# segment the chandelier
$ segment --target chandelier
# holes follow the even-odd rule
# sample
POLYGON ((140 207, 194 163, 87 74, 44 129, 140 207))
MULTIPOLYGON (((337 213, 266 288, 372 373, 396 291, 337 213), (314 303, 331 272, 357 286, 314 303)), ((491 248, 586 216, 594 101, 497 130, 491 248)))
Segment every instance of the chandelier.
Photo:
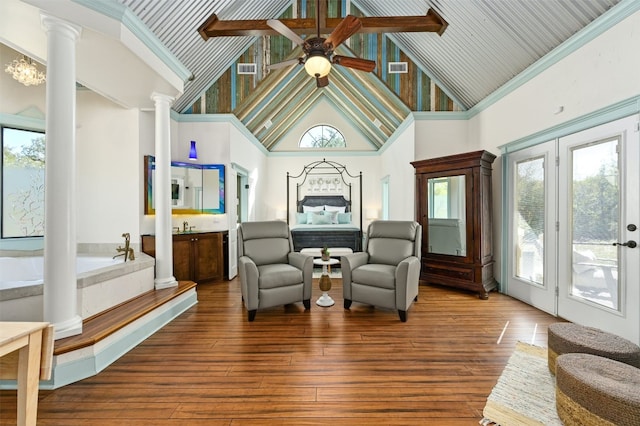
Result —
POLYGON ((35 65, 31 59, 25 56, 22 58, 13 60, 11 63, 7 64, 5 71, 10 74, 11 74, 14 79, 26 86, 37 85, 45 82, 45 74, 37 69, 35 65))

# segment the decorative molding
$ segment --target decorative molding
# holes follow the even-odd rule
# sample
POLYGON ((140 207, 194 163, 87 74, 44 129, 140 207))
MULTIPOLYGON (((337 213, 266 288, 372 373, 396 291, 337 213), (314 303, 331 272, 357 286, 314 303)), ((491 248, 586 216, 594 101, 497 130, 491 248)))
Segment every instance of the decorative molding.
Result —
MULTIPOLYGON (((501 151, 501 175, 502 182, 508 182, 510 178, 510 171, 508 165, 508 154, 587 129, 635 114, 640 114, 640 96, 635 96, 568 121, 504 145, 498 147, 501 151)), ((509 221, 504 219, 511 213, 511 208, 508 204, 508 185, 502 185, 501 202, 502 229, 501 256, 502 261, 501 270, 502 283, 499 288, 499 292, 506 293, 508 285, 508 270, 509 248, 508 234, 509 221)))
MULTIPOLYGON (((388 149, 398 138, 402 134, 407 130, 409 126, 415 122, 414 115, 410 113, 407 117, 384 144, 378 151, 379 156, 388 149)), ((414 141, 414 147, 415 145, 415 134, 413 135, 414 141)))
POLYGON ((243 123, 239 121, 235 115, 231 114, 181 114, 171 109, 170 114, 170 118, 177 122, 208 123, 226 123, 232 125, 241 133, 257 148, 264 154, 269 154, 269 152, 251 132, 245 127, 243 123))
POLYGON ((89 0, 72 0, 73 2, 120 22, 148 48, 184 82, 188 81, 192 74, 157 37, 129 8, 115 1, 89 0))
POLYGON ((29 108, 17 115, 2 113, 0 113, 0 124, 7 126, 13 127, 17 127, 22 129, 29 130, 44 131, 46 124, 44 118, 38 118, 25 115, 21 115, 25 112, 32 112, 33 108, 29 108))
MULTIPOLYGON (((55 389, 97 374, 191 307, 198 303, 195 288, 165 304, 100 342, 95 344, 87 351, 80 350, 69 354, 64 354, 56 357, 51 381, 41 382, 41 389, 55 389)), ((4 382, 0 388, 7 389, 4 382)))
POLYGON ((411 112, 416 121, 425 121, 432 120, 436 121, 441 120, 467 120, 471 118, 469 111, 427 111, 423 112, 421 111, 411 112))
POLYGON ((503 85, 469 110, 469 118, 472 118, 523 85, 582 47, 640 9, 640 1, 634 0, 622 0, 620 3, 593 21, 550 52, 503 85))
POLYGON ((588 128, 593 127, 625 117, 635 114, 640 112, 640 96, 635 96, 562 123, 509 143, 498 147, 503 155, 505 154, 527 148, 554 139, 581 131, 588 128))

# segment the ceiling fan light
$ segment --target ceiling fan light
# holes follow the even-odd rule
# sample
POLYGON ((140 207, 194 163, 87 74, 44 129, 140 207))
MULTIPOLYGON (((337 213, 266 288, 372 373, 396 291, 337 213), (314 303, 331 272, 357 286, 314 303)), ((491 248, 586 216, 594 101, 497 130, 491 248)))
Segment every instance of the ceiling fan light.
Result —
POLYGON ((328 75, 331 69, 331 63, 327 58, 322 52, 314 53, 312 52, 306 60, 305 63, 305 69, 308 74, 313 77, 324 77, 328 75))

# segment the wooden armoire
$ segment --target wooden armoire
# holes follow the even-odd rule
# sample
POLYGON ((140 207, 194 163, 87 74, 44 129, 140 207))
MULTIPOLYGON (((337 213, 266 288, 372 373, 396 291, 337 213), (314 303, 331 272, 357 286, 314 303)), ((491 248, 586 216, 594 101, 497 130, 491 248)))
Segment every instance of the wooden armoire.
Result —
POLYGON ((489 152, 484 150, 412 162, 416 175, 416 220, 422 225, 423 235, 422 242, 421 275, 420 279, 424 282, 460 288, 476 292, 481 299, 487 299, 489 292, 498 286, 493 274, 492 205, 492 164, 496 156, 489 152))

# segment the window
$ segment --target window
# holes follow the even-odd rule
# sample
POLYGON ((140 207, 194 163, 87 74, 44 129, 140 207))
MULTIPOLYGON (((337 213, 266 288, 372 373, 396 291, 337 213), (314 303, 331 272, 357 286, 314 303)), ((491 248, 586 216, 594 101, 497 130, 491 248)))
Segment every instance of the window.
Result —
POLYGON ((319 125, 314 127, 313 127, 303 134, 299 144, 299 148, 343 148, 347 146, 343 135, 335 128, 327 125, 319 125))
POLYGON ((2 163, 2 224, 1 228, 2 238, 44 236, 44 193, 45 171, 45 134, 41 132, 5 127, 1 127, 2 163))

